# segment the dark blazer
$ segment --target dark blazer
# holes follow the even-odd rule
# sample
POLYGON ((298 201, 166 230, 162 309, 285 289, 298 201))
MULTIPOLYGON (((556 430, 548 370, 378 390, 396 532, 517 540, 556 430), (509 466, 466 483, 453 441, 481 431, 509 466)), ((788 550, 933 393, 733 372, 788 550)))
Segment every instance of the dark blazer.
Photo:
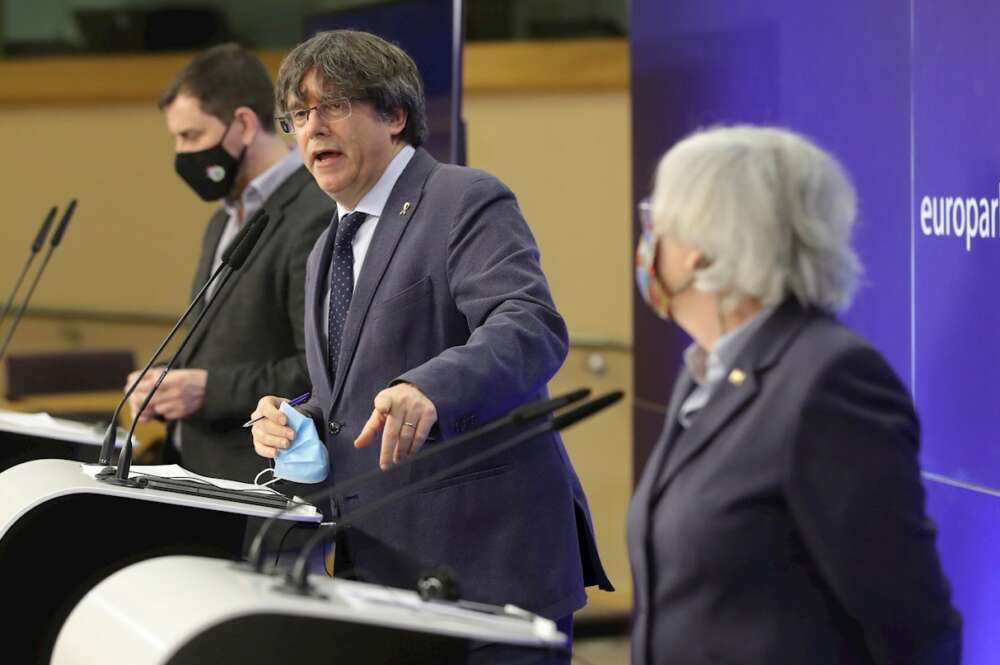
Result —
POLYGON ((680 665, 711 663, 767 665, 958 664, 960 647, 960 619, 949 603, 949 590, 935 550, 934 527, 924 513, 924 496, 917 459, 919 425, 908 393, 879 353, 833 319, 789 301, 777 309, 741 350, 732 372, 685 432, 674 426, 679 406, 693 385, 686 371, 677 379, 666 427, 646 467, 629 508, 628 543, 634 581, 633 664, 680 665))
MULTIPOLYGON (((418 149, 395 185, 380 218, 358 278, 346 324, 336 372, 327 368, 323 323, 331 249, 326 231, 310 256, 306 282, 306 347, 313 397, 307 407, 322 426, 331 459, 330 483, 378 468, 379 440, 361 451, 351 445, 373 410, 373 397, 381 390, 399 381, 413 383, 435 404, 439 420, 432 433, 441 441, 500 417, 516 406, 544 395, 546 383, 563 363, 568 347, 566 327, 553 304, 539 261, 538 249, 510 191, 494 177, 476 170, 437 163, 425 150, 418 149)), ((584 582, 611 588, 597 556, 586 500, 558 435, 545 435, 453 476, 351 528, 343 542, 361 579, 412 589, 420 573, 443 564, 455 570, 463 598, 496 603, 512 603, 553 618, 567 615, 585 604, 584 582)), ((393 490, 444 468, 460 457, 445 455, 412 465, 336 500, 331 510, 347 515, 393 490)))
MULTIPOLYGON (((216 301, 182 356, 182 367, 207 369, 208 381, 201 409, 182 421, 182 463, 187 469, 206 475, 248 482, 268 463, 254 452, 249 432, 241 428, 262 394, 297 395, 308 390, 309 383, 304 358, 303 311, 306 258, 316 239, 334 215, 335 204, 318 186, 303 166, 286 179, 263 204, 271 221, 245 264, 216 295, 216 301)), ((198 291, 207 279, 227 216, 222 208, 214 214, 206 230, 193 290, 198 291)), ((201 306, 192 313, 193 321, 201 306)))

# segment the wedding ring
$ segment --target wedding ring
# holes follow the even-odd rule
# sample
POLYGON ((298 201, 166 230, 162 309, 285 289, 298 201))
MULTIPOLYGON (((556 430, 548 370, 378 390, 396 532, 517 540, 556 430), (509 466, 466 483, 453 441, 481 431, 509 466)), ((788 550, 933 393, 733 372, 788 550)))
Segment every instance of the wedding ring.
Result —
POLYGON ((408 427, 407 426, 415 429, 416 427, 416 425, 412 423, 408 422, 403 422, 402 426, 404 427, 408 427))

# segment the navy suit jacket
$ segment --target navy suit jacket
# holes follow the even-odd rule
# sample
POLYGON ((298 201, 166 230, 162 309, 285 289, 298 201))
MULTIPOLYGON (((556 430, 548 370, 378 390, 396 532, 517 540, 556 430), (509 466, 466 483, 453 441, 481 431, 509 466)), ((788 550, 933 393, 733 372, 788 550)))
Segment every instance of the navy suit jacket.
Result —
POLYGON ((790 665, 933 664, 958 665, 961 621, 949 602, 949 591, 936 554, 933 526, 924 513, 924 496, 917 459, 919 425, 907 391, 878 352, 828 316, 788 301, 775 311, 740 352, 732 372, 685 431, 674 425, 680 404, 693 386, 686 371, 677 380, 665 427, 635 491, 628 517, 628 543, 635 588, 633 664, 682 665, 704 663, 790 665))
MULTIPOLYGON (((545 385, 563 363, 568 347, 566 327, 553 304, 539 261, 539 251, 510 190, 485 172, 436 162, 425 150, 418 149, 394 186, 375 231, 355 287, 335 371, 328 367, 323 325, 331 247, 326 237, 337 230, 334 223, 318 240, 309 259, 306 281, 306 355, 313 391, 307 409, 321 426, 330 455, 332 484, 378 467, 380 440, 359 451, 351 444, 372 412, 375 394, 394 383, 411 382, 434 403, 439 421, 433 432, 439 442, 503 416, 512 408, 545 395, 545 385)), ((344 538, 356 572, 362 579, 399 587, 412 587, 421 573, 443 564, 455 570, 463 598, 488 602, 511 603, 556 619, 585 604, 584 583, 611 588, 598 558, 584 494, 559 437, 549 433, 440 482, 352 528, 344 538)), ((335 500, 333 513, 349 514, 393 490, 446 468, 466 452, 421 461, 335 500)), ((477 451, 491 442, 473 444, 477 451)))

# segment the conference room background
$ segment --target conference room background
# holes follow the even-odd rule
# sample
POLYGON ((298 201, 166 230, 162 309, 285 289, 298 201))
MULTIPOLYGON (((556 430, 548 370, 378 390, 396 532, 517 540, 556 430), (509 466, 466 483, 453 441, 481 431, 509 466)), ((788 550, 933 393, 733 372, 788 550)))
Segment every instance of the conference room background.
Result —
MULTIPOLYGON (((997 207, 1000 168, 997 64, 1000 54, 994 30, 1000 23, 1000 5, 990 0, 943 3, 926 0, 853 0, 837 3, 803 3, 792 0, 707 0, 702 2, 633 0, 631 41, 634 201, 649 193, 657 157, 681 136, 699 127, 742 122, 783 125, 806 134, 838 156, 852 176, 860 196, 856 243, 866 270, 855 303, 843 318, 882 351, 914 394, 923 429, 921 457, 930 516, 937 524, 939 549, 958 607, 965 617, 964 662, 971 665, 994 663, 999 646, 1000 581, 995 562, 1000 556, 1000 449, 995 445, 1000 359, 995 333, 1000 317, 989 286, 1000 270, 997 207)), ((662 420, 673 368, 686 341, 636 303, 634 324, 636 388, 634 418, 640 464, 662 420)))
MULTIPOLYGON (((188 303, 204 226, 216 205, 202 202, 173 171, 173 144, 155 100, 193 53, 189 52, 130 52, 96 55, 13 56, 0 58, 0 141, 16 154, 1 171, 6 193, 0 260, 0 284, 12 286, 41 220, 50 207, 76 197, 80 202, 71 228, 49 266, 10 348, 11 355, 127 349, 144 362, 188 303)), ((515 193, 541 249, 542 263, 558 307, 570 330, 570 355, 550 384, 553 395, 587 385, 597 394, 618 389, 631 393, 631 272, 628 47, 624 37, 539 39, 530 34, 504 41, 466 41, 463 72, 463 115, 467 128, 469 165, 498 175, 515 193)), ((602 556, 619 591, 591 593, 590 609, 626 620, 632 599, 624 539, 625 513, 631 489, 631 408, 621 404, 566 431, 564 439, 590 501, 602 556)), ((17 407, 52 411, 117 402, 121 386, 106 394, 23 400, 17 407)), ((266 49, 257 51, 273 75, 286 50, 266 49)), ((0 395, 5 392, 6 372, 0 370, 0 395)))
MULTIPOLYGON (((636 467, 657 437, 679 352, 686 340, 632 299, 630 212, 636 200, 649 192, 655 159, 674 141, 697 126, 736 122, 777 123, 804 132, 841 158, 858 187, 860 211, 857 239, 866 271, 856 302, 843 318, 879 347, 913 391, 923 424, 922 455, 930 514, 939 526, 939 548, 965 622, 966 663, 987 663, 1000 645, 994 618, 1000 610, 1000 576, 992 570, 1000 552, 1000 453, 991 446, 992 389, 1000 372, 992 333, 998 314, 988 295, 997 268, 995 208, 1000 170, 994 142, 998 127, 994 78, 1000 8, 988 0, 940 3, 923 0, 853 0, 827 5, 777 0, 633 0, 631 8, 631 165, 628 161, 630 107, 623 39, 467 46, 465 87, 471 165, 496 172, 515 190, 538 238, 553 291, 575 340, 571 355, 552 390, 592 384, 597 391, 634 385, 632 412, 567 433, 619 591, 596 598, 620 610, 630 602, 622 532, 628 491, 629 439, 637 445, 636 467), (976 200, 976 230, 971 232, 969 198, 976 200)), ((82 200, 75 226, 52 266, 13 350, 130 345, 144 358, 187 297, 196 243, 211 208, 192 198, 171 170, 170 143, 152 101, 188 55, 166 55, 0 64, 0 137, 19 154, 3 173, 10 195, 0 276, 9 284, 45 209, 74 195, 82 200), (161 277, 166 268, 180 277, 168 283, 161 277)), ((264 53, 272 70, 282 54, 264 53)))

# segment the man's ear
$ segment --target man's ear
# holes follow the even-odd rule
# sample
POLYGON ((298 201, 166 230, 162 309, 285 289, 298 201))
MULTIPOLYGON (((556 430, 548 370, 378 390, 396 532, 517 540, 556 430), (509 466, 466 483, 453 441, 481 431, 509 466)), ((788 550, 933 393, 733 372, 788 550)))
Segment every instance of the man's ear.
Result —
POLYGON ((386 122, 388 126, 393 139, 397 139, 404 129, 407 122, 408 114, 401 106, 389 112, 386 122))
POLYGON ((234 121, 238 122, 241 128, 240 133, 241 143, 246 146, 251 145, 261 130, 261 122, 256 113, 250 107, 242 106, 234 109, 234 121))

